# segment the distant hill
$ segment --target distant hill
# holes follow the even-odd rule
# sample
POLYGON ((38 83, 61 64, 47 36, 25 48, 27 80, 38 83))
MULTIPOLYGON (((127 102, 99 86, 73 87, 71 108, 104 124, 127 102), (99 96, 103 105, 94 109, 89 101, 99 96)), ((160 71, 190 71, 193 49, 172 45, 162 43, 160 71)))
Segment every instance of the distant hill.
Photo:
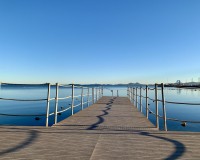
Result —
MULTIPOLYGON (((48 85, 47 83, 45 84, 13 84, 1 83, 0 86, 2 89, 6 88, 4 89, 9 88, 20 88, 24 89, 23 88, 25 89, 28 88, 26 89, 31 88, 39 88, 44 87, 45 89, 48 85)), ((121 84, 73 84, 76 86, 92 87, 101 87, 99 86, 106 87, 121 87, 136 86, 144 86, 144 84, 137 83, 133 83, 123 84, 119 83, 121 84)), ((51 84, 51 87, 55 87, 55 84, 51 84)), ((70 84, 64 84, 67 85, 72 85, 70 84)))

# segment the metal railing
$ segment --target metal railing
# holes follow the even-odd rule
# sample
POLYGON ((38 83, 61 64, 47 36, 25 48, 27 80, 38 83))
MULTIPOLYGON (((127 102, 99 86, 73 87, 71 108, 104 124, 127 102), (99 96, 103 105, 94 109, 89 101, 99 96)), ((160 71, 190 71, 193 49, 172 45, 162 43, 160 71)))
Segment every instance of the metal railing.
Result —
MULTIPOLYGON (((117 96, 115 97, 119 97, 119 93, 120 89, 117 89, 109 88, 105 87, 104 90, 109 90, 111 92, 111 96, 113 97, 117 96)), ((125 89, 121 89, 122 90, 126 90, 126 87, 125 89)), ((103 92, 102 91, 102 93, 103 93, 103 92)))
POLYGON ((74 113, 74 108, 81 106, 81 110, 85 109, 83 108, 84 104, 88 104, 87 105, 88 108, 90 103, 95 104, 103 95, 103 86, 102 88, 98 87, 93 87, 77 86, 73 84, 65 85, 60 84, 56 83, 55 85, 56 89, 55 88, 56 93, 55 97, 52 98, 51 95, 51 86, 55 86, 49 83, 41 84, 17 84, 5 83, 1 83, 0 85, 20 85, 25 86, 23 85, 39 86, 43 86, 47 87, 47 98, 39 99, 22 99, 10 98, 6 98, 0 97, 0 100, 5 101, 17 101, 21 102, 32 101, 46 101, 46 113, 42 114, 10 114, 0 113, 0 115, 5 116, 45 116, 46 118, 46 127, 50 126, 49 125, 49 117, 53 115, 54 115, 54 124, 58 123, 57 122, 57 118, 58 114, 60 114, 68 110, 71 110, 71 115, 75 114, 74 113), (65 100, 67 99, 71 99, 71 106, 64 109, 62 108, 59 112, 58 110, 58 106, 59 100, 65 100), (59 87, 71 89, 71 95, 63 97, 59 97, 59 87), (54 110, 55 111, 50 113, 50 102, 52 101, 55 100, 55 105, 54 110), (80 95, 75 95, 75 88, 82 90, 80 95), (74 100, 75 102, 75 98, 80 98, 81 100, 79 104, 75 105, 74 100), (84 90, 88 91, 84 94, 84 90), (86 96, 86 101, 84 101, 84 99, 86 96), (90 90, 92 91, 90 94, 90 90))
POLYGON ((180 119, 167 117, 166 112, 166 108, 165 104, 173 104, 180 105, 178 104, 187 105, 200 105, 200 103, 179 102, 171 101, 167 101, 165 100, 164 91, 164 84, 162 83, 160 84, 155 84, 154 88, 150 88, 147 84, 144 88, 144 86, 136 87, 128 87, 127 91, 127 95, 130 100, 135 106, 137 108, 142 112, 142 108, 143 106, 142 102, 142 98, 145 98, 146 102, 145 100, 146 106, 145 104, 146 116, 147 120, 149 117, 149 113, 150 113, 155 116, 156 120, 156 128, 160 129, 159 128, 159 119, 162 118, 163 120, 163 122, 164 130, 167 131, 167 120, 181 122, 182 127, 183 126, 186 126, 186 123, 200 123, 200 121, 183 120, 180 119), (155 104, 155 113, 150 109, 149 108, 149 100, 153 101, 155 104), (155 97, 154 99, 149 97, 148 95, 148 91, 150 90, 154 90, 155 92, 155 97), (163 116, 159 115, 159 111, 158 102, 161 102, 162 106, 162 115, 163 116), (158 90, 162 91, 161 92, 161 99, 158 99, 158 90), (142 90, 145 90, 145 96, 143 95, 142 94, 142 90), (158 85, 160 86, 160 89, 158 89, 158 85), (138 101, 139 98, 139 103, 138 101), (139 92, 141 93, 138 93, 139 92))

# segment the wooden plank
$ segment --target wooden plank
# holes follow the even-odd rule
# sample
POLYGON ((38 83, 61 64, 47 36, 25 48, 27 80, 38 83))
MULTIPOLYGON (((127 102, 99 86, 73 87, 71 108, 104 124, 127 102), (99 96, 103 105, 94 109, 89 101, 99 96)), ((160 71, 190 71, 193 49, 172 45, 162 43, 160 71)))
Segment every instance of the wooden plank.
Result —
POLYGON ((105 128, 118 129, 120 128, 125 129, 139 129, 141 128, 146 130, 150 129, 157 130, 153 124, 149 121, 146 118, 143 114, 142 114, 131 104, 129 99, 125 97, 114 97, 116 98, 108 97, 104 97, 101 99, 95 104, 81 112, 78 113, 61 122, 54 126, 70 126, 78 128, 78 126, 82 126, 81 127, 85 126, 86 128, 84 129, 97 129, 101 128, 101 129, 105 128))

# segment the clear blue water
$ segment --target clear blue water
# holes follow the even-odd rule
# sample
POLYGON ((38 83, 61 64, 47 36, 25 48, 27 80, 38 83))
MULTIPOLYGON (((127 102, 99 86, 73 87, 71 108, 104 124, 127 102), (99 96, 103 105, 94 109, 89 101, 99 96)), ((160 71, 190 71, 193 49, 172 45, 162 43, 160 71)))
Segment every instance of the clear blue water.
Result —
MULTIPOLYGON (((7 114, 45 114, 47 105, 46 101, 36 101, 38 102, 28 101, 23 102, 19 101, 0 100, 0 113, 7 114)), ((0 88, 0 98, 28 99, 47 99, 47 87, 42 87, 24 87, 0 88)), ((184 105, 166 104, 167 117, 179 119, 184 120, 189 120, 200 121, 200 106, 188 105, 184 105)), ((165 101, 189 102, 196 103, 200 103, 200 89, 185 89, 165 88, 165 101)), ((45 116, 0 116, 0 125, 19 125, 40 126, 44 126, 46 120, 45 116), (40 120, 35 120, 36 117, 40 117, 40 120)), ((193 131, 200 132, 200 124, 187 123, 186 127, 181 126, 181 123, 168 120, 167 123, 168 130, 179 131, 193 131)), ((118 89, 119 96, 127 96, 127 88, 123 87, 106 87, 104 90, 104 96, 112 96, 111 89, 116 97, 118 89)), ((58 110, 62 110, 71 106, 71 100, 70 98, 66 100, 59 100, 58 106, 58 110)), ((64 97, 71 96, 71 88, 65 88, 59 87, 59 97, 64 97)), ((60 115, 58 115, 58 122, 70 116, 71 114, 70 108, 68 111, 64 112, 60 115)), ((54 112, 55 104, 55 100, 50 100, 50 113, 54 112)), ((149 100, 149 108, 155 112, 155 106, 153 101, 149 100)), ((51 98, 55 98, 56 93, 55 91, 55 87, 51 87, 51 98)), ((149 120, 155 124, 155 117, 153 114, 149 114, 149 120)), ((154 99, 155 91, 153 90, 149 90, 149 97, 154 99)), ((49 117, 49 125, 53 125, 54 121, 54 115, 49 117)), ((81 94, 81 88, 75 88, 75 96, 81 94)), ((143 113, 146 114, 145 105, 145 100, 143 97, 142 101, 143 109, 143 113)), ((79 98, 75 98, 75 105, 79 104, 82 98, 78 97, 79 98)), ((162 117, 162 105, 163 104, 159 103, 159 113, 162 117)), ((81 110, 81 106, 79 106, 74 109, 75 113, 81 110)), ((163 122, 160 118, 160 129, 163 129, 163 122)), ((158 98, 161 99, 161 91, 159 90, 158 98)), ((146 91, 142 90, 142 95, 145 96, 145 92, 146 91)), ((87 89, 84 89, 84 94, 87 94, 87 89)), ((92 95, 88 98, 92 101, 92 95)), ((87 98, 86 96, 83 101, 86 102, 87 98)), ((86 108, 88 104, 84 104, 84 108, 86 108)), ((92 89, 90 89, 90 93, 92 93, 92 89)), ((89 105, 93 104, 91 101, 89 105)))

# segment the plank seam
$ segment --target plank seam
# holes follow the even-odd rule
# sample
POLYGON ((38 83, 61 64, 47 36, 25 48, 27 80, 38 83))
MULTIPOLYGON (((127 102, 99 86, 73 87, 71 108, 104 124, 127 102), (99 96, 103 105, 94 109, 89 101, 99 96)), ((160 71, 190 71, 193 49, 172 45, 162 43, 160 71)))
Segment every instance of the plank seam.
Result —
POLYGON ((91 155, 90 160, 92 160, 92 158, 96 149, 99 142, 100 137, 101 139, 102 134, 99 135, 99 136, 96 144, 91 155))

